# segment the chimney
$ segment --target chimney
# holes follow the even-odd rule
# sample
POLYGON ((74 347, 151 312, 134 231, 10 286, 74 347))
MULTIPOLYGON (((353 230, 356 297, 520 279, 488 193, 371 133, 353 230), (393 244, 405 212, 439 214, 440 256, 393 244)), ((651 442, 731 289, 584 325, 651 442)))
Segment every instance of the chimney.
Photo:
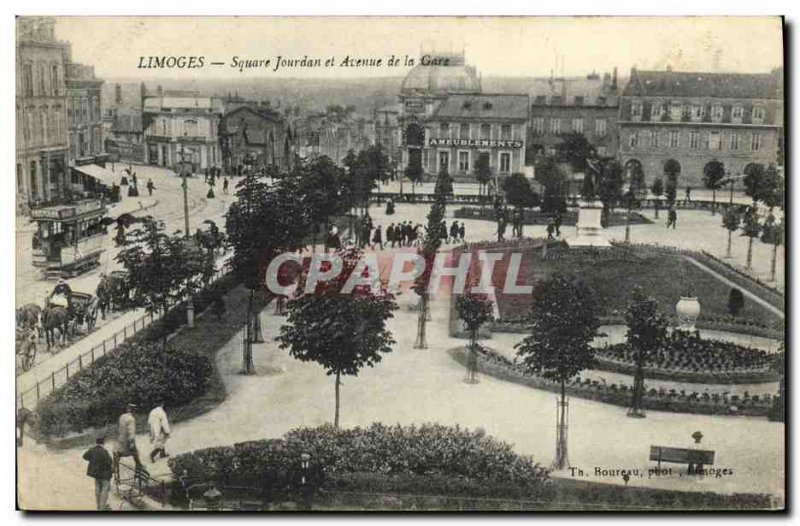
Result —
MULTIPOLYGON (((618 86, 618 74, 616 65, 613 69, 611 88, 612 91, 616 91, 618 86)), ((631 76, 633 76, 635 72, 635 67, 633 67, 632 70, 631 76)))

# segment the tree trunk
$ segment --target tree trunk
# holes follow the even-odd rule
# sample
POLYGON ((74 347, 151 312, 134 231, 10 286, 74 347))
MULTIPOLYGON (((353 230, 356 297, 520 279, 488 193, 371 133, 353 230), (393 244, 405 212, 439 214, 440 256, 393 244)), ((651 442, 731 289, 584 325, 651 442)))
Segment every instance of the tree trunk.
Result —
POLYGON ((749 269, 751 268, 752 258, 752 253, 753 237, 749 237, 748 246, 747 256, 746 261, 746 268, 749 269))
POLYGON ((773 243, 772 259, 771 261, 770 282, 774 282, 776 275, 776 261, 777 251, 778 245, 773 243))
POLYGON ((659 201, 660 200, 656 199, 654 204, 655 212, 655 219, 658 219, 659 217, 659 208, 660 206, 659 201))
POLYGON ((336 374, 335 389, 335 412, 334 427, 338 429, 339 425, 340 409, 340 373, 338 370, 336 374))
POLYGON ((420 297, 420 307, 418 319, 418 332, 416 341, 414 347, 416 349, 427 349, 426 334, 426 323, 428 303, 427 297, 428 293, 423 291, 420 297))
POLYGON ((244 355, 243 360, 244 364, 244 368, 243 372, 246 374, 251 374, 254 370, 252 354, 252 343, 253 333, 252 329, 254 304, 254 289, 251 289, 248 300, 247 321, 246 326, 245 343, 243 351, 244 355))
POLYGON ((632 396, 631 406, 626 416, 637 417, 644 417, 645 414, 642 408, 642 402, 644 391, 643 357, 643 353, 641 349, 637 349, 636 366, 632 396))
POLYGON ((567 420, 566 416, 567 410, 565 388, 565 379, 562 378, 560 392, 561 394, 559 408, 559 412, 557 424, 557 442, 556 457, 553 466, 555 470, 565 469, 568 465, 567 438, 567 420))
POLYGON ((625 232, 625 243, 630 243, 630 222, 631 210, 630 205, 627 209, 626 215, 625 232))
POLYGON ((715 195, 716 189, 714 188, 712 188, 712 216, 715 215, 716 211, 716 202, 715 195))
POLYGON ((731 258, 732 256, 731 247, 732 249, 732 232, 730 229, 728 235, 727 247, 726 258, 731 258))

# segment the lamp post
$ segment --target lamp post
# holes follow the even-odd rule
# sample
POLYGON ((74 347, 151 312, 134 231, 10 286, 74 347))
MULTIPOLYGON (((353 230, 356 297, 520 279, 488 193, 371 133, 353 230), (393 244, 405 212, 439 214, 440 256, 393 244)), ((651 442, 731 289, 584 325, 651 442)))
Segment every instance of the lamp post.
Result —
MULTIPOLYGON (((187 174, 185 168, 185 157, 184 144, 182 141, 181 146, 181 168, 182 186, 183 196, 184 214, 185 238, 189 239, 189 223, 188 200, 188 191, 187 174)), ((184 140, 186 137, 186 133, 184 133, 184 140)))

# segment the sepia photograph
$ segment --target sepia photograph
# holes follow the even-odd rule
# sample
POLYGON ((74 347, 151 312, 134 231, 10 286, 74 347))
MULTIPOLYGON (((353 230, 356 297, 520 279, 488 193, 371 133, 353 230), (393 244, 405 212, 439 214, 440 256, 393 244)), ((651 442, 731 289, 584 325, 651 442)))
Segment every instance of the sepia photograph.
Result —
POLYGON ((786 133, 785 19, 778 16, 67 16, 15 16, 14 236, 16 507, 19 511, 328 513, 337 512, 781 512, 787 510, 786 133))

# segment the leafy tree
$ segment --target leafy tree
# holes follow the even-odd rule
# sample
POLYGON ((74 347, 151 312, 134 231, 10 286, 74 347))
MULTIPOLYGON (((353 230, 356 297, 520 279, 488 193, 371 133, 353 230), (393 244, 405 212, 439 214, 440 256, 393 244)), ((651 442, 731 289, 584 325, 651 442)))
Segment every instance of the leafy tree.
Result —
POLYGON ((480 152, 475 163, 474 174, 479 185, 479 194, 481 197, 481 206, 483 210, 485 202, 483 196, 486 194, 487 186, 491 179, 492 175, 490 160, 490 155, 486 152, 480 152))
POLYGON ((744 182, 746 194, 752 198, 754 202, 761 202, 771 209, 777 206, 783 206, 784 194, 784 181, 776 167, 772 164, 765 168, 760 164, 751 164, 746 167, 745 172, 744 182))
POLYGON ((448 195, 453 195, 453 181, 446 167, 442 166, 438 174, 436 184, 434 190, 435 194, 448 195))
POLYGON ((566 413, 566 397, 565 388, 566 382, 594 364, 594 349, 591 344, 599 326, 599 303, 596 293, 582 281, 568 278, 559 274, 554 274, 540 285, 534 292, 535 298, 531 313, 532 333, 515 346, 522 364, 529 374, 539 374, 544 378, 560 383, 561 401, 555 469, 562 469, 567 466, 566 413))
POLYGON ((757 163, 751 163, 746 166, 744 170, 745 177, 743 179, 746 195, 752 198, 754 203, 761 199, 764 193, 765 173, 765 168, 763 164, 757 163))
POLYGON ((318 233, 320 224, 328 224, 329 220, 343 209, 339 195, 339 191, 341 187, 341 170, 328 156, 321 156, 308 163, 303 162, 298 164, 294 170, 298 177, 298 196, 304 204, 312 224, 312 246, 316 246, 316 234, 318 233))
POLYGON ((727 309, 732 318, 735 318, 740 313, 744 306, 745 299, 742 291, 738 288, 732 287, 729 294, 727 309))
POLYGON ((767 218, 762 228, 761 238, 762 242, 773 245, 772 251, 770 281, 775 281, 776 271, 777 249, 779 245, 784 244, 785 228, 783 222, 783 220, 779 224, 771 213, 767 218))
POLYGON ((255 291, 261 287, 265 277, 263 273, 272 258, 283 252, 296 251, 304 246, 304 240, 310 229, 310 218, 304 205, 296 197, 299 193, 297 179, 293 177, 285 177, 273 186, 269 186, 250 173, 237 186, 237 200, 231 204, 226 215, 226 229, 228 236, 228 243, 233 252, 230 262, 236 275, 250 291, 247 320, 247 334, 244 360, 246 373, 253 373, 252 353, 249 344, 252 340, 257 321, 257 313, 253 311, 255 291))
POLYGON ((563 190, 565 182, 565 174, 561 168, 553 157, 545 157, 541 161, 535 168, 534 178, 543 188, 543 195, 541 208, 542 212, 548 213, 557 212, 564 212, 566 208, 566 204, 563 197, 563 190))
POLYGON ((738 230, 741 222, 741 216, 737 207, 730 206, 724 211, 722 221, 723 225, 728 231, 728 237, 726 258, 732 257, 731 251, 732 243, 732 233, 737 230, 738 230))
POLYGON ((635 286, 632 293, 626 309, 627 339, 630 348, 636 352, 636 369, 631 406, 628 412, 628 416, 645 417, 642 405, 642 399, 644 392, 644 375, 643 364, 651 354, 657 350, 661 342, 666 338, 668 321, 658 312, 658 302, 654 298, 645 296, 641 286, 635 286))
MULTIPOLYGON (((282 326, 279 338, 281 349, 285 349, 297 360, 318 362, 330 376, 335 376, 335 406, 334 427, 339 427, 341 375, 355 376, 366 366, 371 367, 382 360, 382 354, 390 352, 395 341, 386 326, 386 320, 390 319, 397 307, 392 295, 383 290, 375 292, 370 287, 359 285, 350 293, 344 291, 344 287, 353 272, 357 269, 361 254, 359 250, 350 248, 338 253, 343 263, 343 270, 336 278, 320 284, 312 293, 304 294, 288 302, 288 322, 282 326)), ((299 286, 297 290, 303 290, 305 286, 299 286)))
POLYGON ((613 209, 613 205, 622 198, 622 190, 624 181, 622 165, 617 161, 613 159, 604 159, 600 164, 600 178, 598 182, 597 192, 603 205, 603 211, 604 223, 607 224, 609 212, 613 209))
POLYGON ((504 179, 501 185, 502 189, 506 196, 507 201, 513 206, 519 209, 535 207, 539 205, 539 198, 538 194, 534 193, 531 188, 528 180, 523 173, 515 173, 504 179))
POLYGON ((404 171, 405 176, 412 182, 412 195, 415 196, 415 185, 422 181, 424 175, 424 171, 422 167, 421 156, 421 152, 417 151, 409 156, 409 162, 404 171))
POLYGON ((663 179, 659 177, 655 179, 650 189, 651 192, 655 198, 655 218, 658 218, 660 198, 664 193, 664 184, 663 179))
POLYGON ((593 150, 592 146, 583 134, 577 132, 573 132, 564 136, 557 148, 558 156, 560 161, 569 165, 574 172, 585 172, 587 165, 587 160, 592 154, 593 150))
POLYGON ((467 382, 472 383, 476 382, 475 375, 477 364, 477 340, 478 332, 483 324, 493 320, 493 305, 487 294, 471 292, 472 287, 468 286, 467 291, 457 297, 456 306, 456 310, 460 319, 463 320, 469 334, 470 340, 470 354, 468 368, 468 375, 467 382))
POLYGON ((705 165, 703 172, 703 180, 705 187, 712 190, 712 215, 714 215, 716 211, 716 190, 724 186, 725 170, 724 164, 720 161, 715 159, 705 165))
POLYGON ((343 178, 343 186, 352 196, 353 205, 360 205, 366 215, 369 202, 369 198, 373 190, 377 188, 377 181, 385 181, 391 173, 391 162, 384 152, 381 145, 377 144, 369 147, 356 153, 350 149, 343 160, 346 171, 343 178))
POLYGON ((755 206, 749 206, 744 214, 742 227, 743 235, 748 237, 748 247, 746 263, 746 268, 750 270, 752 261, 752 249, 753 239, 760 236, 761 230, 761 226, 759 222, 758 212, 755 206))
POLYGON ((680 174, 681 170, 680 164, 676 161, 671 159, 664 164, 664 174, 666 175, 665 196, 668 203, 673 204, 675 200, 677 191, 677 179, 680 174))

